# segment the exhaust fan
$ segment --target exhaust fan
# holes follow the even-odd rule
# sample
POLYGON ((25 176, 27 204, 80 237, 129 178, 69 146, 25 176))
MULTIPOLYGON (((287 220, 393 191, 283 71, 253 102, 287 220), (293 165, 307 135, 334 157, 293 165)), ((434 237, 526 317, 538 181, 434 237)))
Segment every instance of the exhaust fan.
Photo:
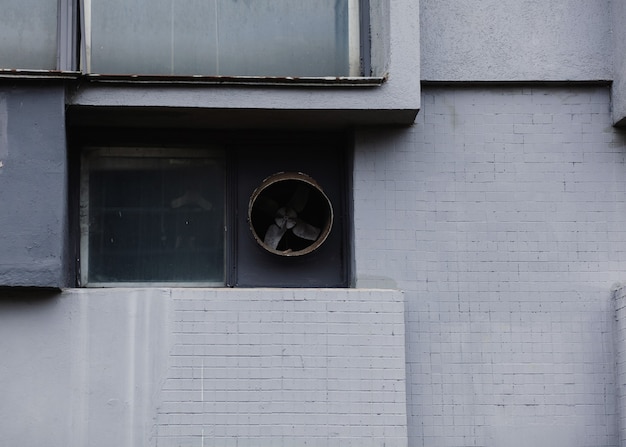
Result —
POLYGON ((317 182, 307 175, 299 172, 280 172, 265 179, 253 193, 250 199, 248 209, 248 222, 255 239, 259 245, 269 252, 277 255, 289 257, 305 255, 314 251, 322 245, 329 235, 333 221, 333 209, 329 199, 317 182))

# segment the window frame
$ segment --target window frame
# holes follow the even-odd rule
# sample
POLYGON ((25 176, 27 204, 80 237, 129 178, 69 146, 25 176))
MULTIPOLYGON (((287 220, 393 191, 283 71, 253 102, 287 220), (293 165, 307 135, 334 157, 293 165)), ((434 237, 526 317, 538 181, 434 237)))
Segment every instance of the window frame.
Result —
POLYGON ((348 35, 348 56, 349 76, 337 76, 330 73, 324 76, 306 76, 238 75, 202 74, 183 74, 115 73, 100 73, 92 71, 91 54, 92 43, 91 38, 91 0, 80 0, 80 28, 81 32, 80 47, 80 69, 85 76, 93 81, 103 81, 157 83, 203 83, 236 84, 271 85, 281 84, 313 86, 318 85, 381 85, 384 81, 384 76, 372 76, 369 21, 370 0, 348 0, 348 29, 351 30, 348 35))
POLYGON ((224 287, 228 285, 230 272, 230 242, 228 229, 232 206, 228 200, 230 185, 229 173, 231 169, 223 147, 205 145, 199 148, 186 146, 182 147, 134 146, 90 146, 82 148, 80 169, 79 194, 79 223, 80 235, 78 243, 79 257, 77 278, 79 287, 217 287, 224 287), (90 170, 91 160, 96 157, 135 158, 153 159, 164 158, 212 158, 217 152, 223 160, 224 180, 222 193, 224 206, 222 219, 223 237, 222 281, 158 281, 90 281, 89 277, 90 257, 90 170))
POLYGON ((71 238, 69 248, 73 260, 69 272, 74 286, 87 288, 106 287, 209 287, 213 288, 236 287, 294 287, 299 288, 350 287, 354 285, 352 276, 354 259, 352 225, 352 164, 354 136, 352 131, 331 129, 305 130, 282 129, 270 130, 247 129, 243 130, 225 129, 215 130, 182 128, 106 127, 69 127, 70 197, 69 217, 71 238), (84 185, 85 155, 95 149, 118 151, 128 148, 141 151, 158 149, 182 154, 188 151, 215 149, 223 153, 225 230, 223 282, 198 282, 184 281, 179 283, 150 281, 142 282, 85 282, 89 259, 85 236, 86 209, 82 206, 90 197, 84 185), (270 253, 256 241, 247 220, 250 198, 266 176, 281 172, 303 172, 318 182, 331 201, 335 218, 330 236, 317 250, 295 259, 270 253))
POLYGON ((17 77, 34 78, 54 78, 73 79, 79 77, 81 73, 78 69, 78 61, 79 29, 78 24, 79 8, 77 0, 58 0, 57 5, 57 29, 56 50, 55 59, 56 63, 54 68, 46 69, 40 69, 28 67, 0 67, 0 77, 9 77, 13 78, 17 77))

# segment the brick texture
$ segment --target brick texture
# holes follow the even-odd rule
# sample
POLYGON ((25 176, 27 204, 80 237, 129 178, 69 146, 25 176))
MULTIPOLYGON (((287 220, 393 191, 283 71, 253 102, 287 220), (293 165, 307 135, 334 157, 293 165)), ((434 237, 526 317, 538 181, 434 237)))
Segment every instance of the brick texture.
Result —
POLYGON ((624 134, 611 126, 608 88, 592 86, 554 87, 455 87, 424 86, 421 112, 412 128, 359 131, 356 141, 354 188, 357 280, 359 286, 396 286, 404 290, 407 303, 407 370, 409 446, 617 446, 616 393, 613 358, 611 284, 624 279, 626 268, 626 148, 624 134))
POLYGON ((626 445, 626 286, 623 284, 619 284, 614 287, 613 295, 615 315, 615 325, 614 329, 616 376, 617 387, 619 440, 619 445, 622 446, 626 445))
POLYGON ((285 446, 403 446, 407 443, 405 388, 404 311, 402 294, 394 291, 334 290, 223 289, 219 290, 177 290, 173 292, 172 346, 167 377, 160 392, 155 431, 157 446, 285 446))

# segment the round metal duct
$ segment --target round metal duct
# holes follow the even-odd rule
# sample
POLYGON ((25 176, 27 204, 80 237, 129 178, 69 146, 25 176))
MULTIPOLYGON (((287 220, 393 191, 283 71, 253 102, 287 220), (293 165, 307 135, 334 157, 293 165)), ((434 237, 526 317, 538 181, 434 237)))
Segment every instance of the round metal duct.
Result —
POLYGON ((301 256, 312 252, 322 245, 331 231, 333 220, 333 210, 330 201, 322 189, 312 178, 305 174, 292 172, 281 172, 268 177, 253 193, 249 201, 248 214, 248 219, 251 231, 259 245, 271 253, 283 256, 301 256))

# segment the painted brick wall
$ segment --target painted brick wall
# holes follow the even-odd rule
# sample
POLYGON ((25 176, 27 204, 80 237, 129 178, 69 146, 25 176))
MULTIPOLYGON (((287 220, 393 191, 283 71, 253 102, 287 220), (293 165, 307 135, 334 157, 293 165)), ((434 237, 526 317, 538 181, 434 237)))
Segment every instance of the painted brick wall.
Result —
POLYGON ((49 291, 34 297, 31 291, 0 290, 0 351, 4 356, 0 371, 0 386, 4 391, 4 405, 0 405, 0 445, 191 447, 214 446, 234 447, 367 446, 405 447, 407 443, 404 331, 404 302, 402 292, 386 290, 320 289, 202 289, 114 288, 110 289, 70 289, 57 294, 49 291))
POLYGON ((430 87, 423 88, 422 109, 414 126, 405 130, 362 130, 357 137, 355 163, 355 218, 357 281, 360 286, 395 285, 404 290, 407 303, 407 339, 409 438, 410 446, 617 446, 616 399, 613 358, 611 285, 624 278, 626 270, 626 134, 611 127, 609 89, 604 87, 430 87))
POLYGON ((613 297, 615 317, 614 332, 616 375, 617 403, 617 407, 619 435, 619 446, 626 446, 626 286, 622 283, 615 286, 613 292, 613 297))
POLYGON ((157 446, 319 446, 406 446, 406 429, 404 335, 404 306, 401 293, 389 291, 257 289, 207 291, 181 290, 173 293, 173 345, 168 376, 162 388, 156 423, 157 446))
POLYGON ((354 185, 356 273, 359 287, 397 287, 401 292, 374 290, 257 290, 71 289, 47 297, 0 289, 0 343, 3 356, 0 378, 7 405, 0 406, 0 433, 6 445, 180 445, 300 445, 405 445, 407 409, 409 446, 618 446, 618 389, 616 385, 611 288, 626 272, 626 135, 611 126, 608 88, 589 86, 452 88, 431 86, 424 89, 422 111, 412 128, 360 130, 356 137, 354 185), (406 337, 406 406, 403 381, 406 337))

